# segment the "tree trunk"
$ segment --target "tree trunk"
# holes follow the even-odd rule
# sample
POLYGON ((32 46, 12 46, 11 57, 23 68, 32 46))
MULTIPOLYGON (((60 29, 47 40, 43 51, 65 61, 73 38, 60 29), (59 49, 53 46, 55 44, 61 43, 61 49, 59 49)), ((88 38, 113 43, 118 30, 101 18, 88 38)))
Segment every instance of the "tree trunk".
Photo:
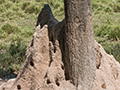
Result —
POLYGON ((69 80, 70 78, 73 82, 73 83, 77 88, 77 90, 91 90, 95 75, 95 68, 96 70, 95 63, 95 54, 94 39, 93 35, 92 18, 91 1, 92 0, 64 0, 65 12, 66 27, 65 34, 65 46, 66 56, 67 68, 69 68, 68 75, 69 73, 69 80))

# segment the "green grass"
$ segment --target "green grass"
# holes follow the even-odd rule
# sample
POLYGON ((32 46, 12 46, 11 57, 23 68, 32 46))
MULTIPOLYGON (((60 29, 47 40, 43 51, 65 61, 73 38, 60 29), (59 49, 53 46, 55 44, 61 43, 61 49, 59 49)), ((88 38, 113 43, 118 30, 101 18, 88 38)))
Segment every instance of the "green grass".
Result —
POLYGON ((97 41, 98 42, 102 45, 107 53, 113 55, 116 59, 117 60, 120 62, 120 24, 119 26, 120 20, 120 0, 113 0, 115 1, 109 0, 106 1, 102 0, 96 0, 92 1, 93 17, 93 22, 94 36, 97 41))
MULTIPOLYGON (((25 59, 25 54, 26 48, 30 42, 32 38, 33 34, 35 30, 36 20, 37 22, 37 17, 44 5, 45 4, 49 4, 52 10, 55 17, 60 21, 63 19, 64 19, 64 5, 63 0, 0 0, 0 71, 6 71, 10 72, 19 71, 25 59)), ((114 55, 114 56, 120 63, 120 24, 119 26, 120 20, 120 0, 106 0, 108 1, 102 0, 92 0, 93 19, 93 23, 94 35, 95 39, 103 46, 107 53, 114 55)))

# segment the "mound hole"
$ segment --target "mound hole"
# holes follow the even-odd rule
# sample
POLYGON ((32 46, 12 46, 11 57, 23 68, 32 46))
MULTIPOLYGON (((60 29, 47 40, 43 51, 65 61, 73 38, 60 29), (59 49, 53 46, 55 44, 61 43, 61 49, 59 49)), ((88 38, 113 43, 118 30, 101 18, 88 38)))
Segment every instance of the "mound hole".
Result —
POLYGON ((50 84, 51 83, 49 79, 47 79, 47 84, 50 84))
POLYGON ((34 64, 33 61, 30 61, 30 64, 33 68, 34 64))
POLYGON ((61 66, 62 70, 64 70, 64 66, 62 64, 61 66))
POLYGON ((21 86, 19 85, 17 85, 17 89, 20 90, 21 88, 21 86))
POLYGON ((55 81, 57 86, 60 86, 60 82, 59 84, 58 80, 55 81))
POLYGON ((103 83, 101 87, 104 89, 106 89, 106 84, 104 82, 104 85, 103 83))

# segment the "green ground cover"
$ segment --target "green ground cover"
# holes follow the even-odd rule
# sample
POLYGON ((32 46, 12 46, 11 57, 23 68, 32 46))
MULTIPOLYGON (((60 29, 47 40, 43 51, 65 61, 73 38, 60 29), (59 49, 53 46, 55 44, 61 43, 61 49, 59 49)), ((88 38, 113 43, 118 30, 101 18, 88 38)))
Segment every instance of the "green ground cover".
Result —
MULTIPOLYGON (((63 18, 64 20, 64 5, 63 0, 0 0, 0 72, 4 74, 1 75, 3 75, 7 74, 3 72, 7 71, 5 72, 18 72, 22 65, 25 59, 25 52, 26 48, 30 42, 32 38, 32 36, 35 30, 36 20, 37 22, 37 17, 41 10, 44 5, 45 4, 49 4, 52 9, 54 15, 60 22, 63 18)), ((120 63, 120 24, 119 26, 120 20, 120 0, 92 0, 93 18, 93 22, 94 36, 97 41, 98 42, 103 46, 107 53, 114 55, 114 56, 120 63)))

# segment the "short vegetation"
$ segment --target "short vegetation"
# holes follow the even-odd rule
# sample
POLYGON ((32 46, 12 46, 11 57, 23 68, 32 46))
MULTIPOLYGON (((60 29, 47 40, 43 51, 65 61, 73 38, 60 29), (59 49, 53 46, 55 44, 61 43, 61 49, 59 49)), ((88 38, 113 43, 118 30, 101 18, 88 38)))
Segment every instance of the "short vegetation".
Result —
MULTIPOLYGON (((6 74, 6 72, 18 72, 22 65, 25 60, 25 53, 26 49, 30 42, 32 38, 34 32, 38 14, 39 14, 44 4, 49 4, 52 9, 54 15, 60 22, 63 18, 64 20, 64 5, 63 0, 0 0, 0 73, 2 73, 1 75, 5 76, 6 74)), ((114 55, 114 56, 120 63, 120 27, 119 22, 120 24, 120 0, 92 0, 93 18, 93 22, 94 36, 97 41, 98 42, 103 46, 107 53, 114 55)))

